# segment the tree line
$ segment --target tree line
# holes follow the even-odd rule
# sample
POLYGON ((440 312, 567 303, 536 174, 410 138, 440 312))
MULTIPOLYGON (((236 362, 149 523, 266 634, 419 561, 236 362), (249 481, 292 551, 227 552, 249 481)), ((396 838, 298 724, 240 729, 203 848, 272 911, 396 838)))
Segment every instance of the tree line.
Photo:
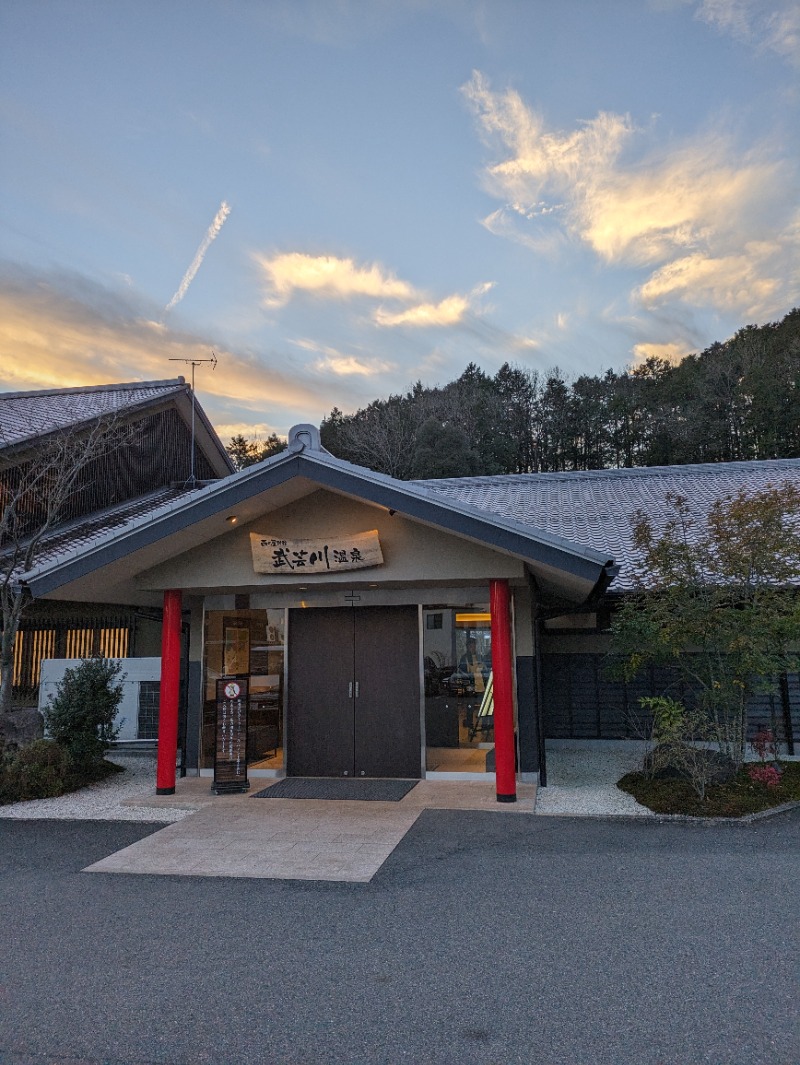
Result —
POLYGON ((505 363, 493 377, 471 362, 457 379, 444 386, 426 387, 419 381, 406 393, 375 400, 351 415, 334 408, 321 424, 322 445, 339 457, 400 479, 595 469, 793 457, 800 457, 800 309, 791 310, 780 322, 742 328, 733 337, 674 363, 655 357, 628 369, 567 378, 557 367, 545 372, 505 363))

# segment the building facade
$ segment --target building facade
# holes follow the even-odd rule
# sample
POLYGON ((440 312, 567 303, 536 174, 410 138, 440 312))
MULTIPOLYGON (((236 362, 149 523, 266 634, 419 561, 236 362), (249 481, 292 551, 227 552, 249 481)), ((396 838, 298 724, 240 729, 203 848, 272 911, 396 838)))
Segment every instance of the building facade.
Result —
MULTIPOLYGON (((404 482, 341 461, 324 450, 313 425, 293 428, 287 452, 158 505, 117 527, 98 531, 29 574, 30 590, 40 600, 163 612, 158 789, 173 790, 177 749, 185 766, 220 783, 235 760, 239 777, 309 776, 493 778, 499 799, 513 801, 516 779, 546 780, 545 739, 549 736, 616 738, 630 734, 630 709, 658 676, 633 686, 607 680, 603 665, 614 598, 634 587, 636 561, 631 542, 631 516, 645 502, 655 517, 677 481, 694 493, 699 513, 729 491, 800 478, 800 462, 750 463, 698 467, 404 482), (181 677, 186 693, 181 717, 181 677)), ((797 728, 797 678, 786 678, 788 708, 779 702, 758 711, 797 728)))

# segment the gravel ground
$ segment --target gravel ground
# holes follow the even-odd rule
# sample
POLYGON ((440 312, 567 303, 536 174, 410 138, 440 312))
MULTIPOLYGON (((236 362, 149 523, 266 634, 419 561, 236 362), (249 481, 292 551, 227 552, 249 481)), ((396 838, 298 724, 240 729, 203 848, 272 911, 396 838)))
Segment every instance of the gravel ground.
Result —
POLYGON ((548 786, 537 790, 535 813, 541 815, 594 816, 655 816, 652 812, 640 804, 632 797, 616 787, 616 781, 641 763, 645 745, 638 741, 551 741, 546 746, 548 786))
POLYGON ((155 754, 131 754, 117 753, 108 759, 124 767, 126 771, 72 793, 57 798, 28 801, 0 807, 0 818, 131 821, 168 823, 180 820, 193 811, 187 809, 122 805, 127 800, 151 798, 154 793, 156 762, 155 754))
MULTIPOLYGON (((600 816, 626 815, 655 816, 631 797, 616 788, 616 781, 639 763, 642 755, 641 744, 628 741, 566 741, 547 741, 548 787, 538 790, 535 813, 542 815, 600 816)), ((0 818, 35 819, 108 820, 170 823, 186 817, 192 810, 175 807, 123 805, 140 797, 144 800, 153 797, 156 761, 154 752, 130 754, 119 752, 110 759, 125 768, 126 772, 62 797, 24 802, 0 807, 0 818)))
MULTIPOLYGON (((616 781, 640 764, 645 745, 637 741, 550 740, 547 744, 548 787, 538 789, 535 812, 539 815, 584 816, 657 816, 616 787, 616 781)), ((171 823, 191 814, 191 809, 128 805, 122 803, 138 798, 147 799, 153 797, 156 759, 154 753, 128 754, 119 752, 110 759, 125 768, 126 772, 71 794, 53 799, 29 801, 0 807, 0 818, 40 819, 113 820, 171 823)))

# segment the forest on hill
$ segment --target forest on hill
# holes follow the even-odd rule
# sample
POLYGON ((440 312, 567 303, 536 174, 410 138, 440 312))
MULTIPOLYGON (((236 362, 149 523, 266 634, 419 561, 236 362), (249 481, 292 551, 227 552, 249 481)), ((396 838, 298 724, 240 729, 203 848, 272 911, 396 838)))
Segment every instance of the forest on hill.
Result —
POLYGON ((339 457, 401 479, 593 469, 792 457, 800 457, 800 309, 791 310, 780 322, 741 328, 736 335, 676 364, 654 357, 629 369, 567 379, 557 368, 546 372, 505 364, 492 377, 471 362, 459 378, 443 386, 427 387, 418 382, 405 394, 377 400, 348 416, 335 408, 321 424, 322 445, 339 457))

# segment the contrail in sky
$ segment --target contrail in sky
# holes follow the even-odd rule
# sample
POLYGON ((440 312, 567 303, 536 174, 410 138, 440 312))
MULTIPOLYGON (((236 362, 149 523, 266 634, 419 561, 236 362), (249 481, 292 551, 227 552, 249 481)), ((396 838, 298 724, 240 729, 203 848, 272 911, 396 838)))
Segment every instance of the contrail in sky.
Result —
POLYGON ((195 277, 211 244, 219 233, 231 210, 227 202, 223 201, 219 209, 207 231, 194 257, 177 290, 165 308, 165 313, 171 310, 176 304, 182 300, 195 277))

